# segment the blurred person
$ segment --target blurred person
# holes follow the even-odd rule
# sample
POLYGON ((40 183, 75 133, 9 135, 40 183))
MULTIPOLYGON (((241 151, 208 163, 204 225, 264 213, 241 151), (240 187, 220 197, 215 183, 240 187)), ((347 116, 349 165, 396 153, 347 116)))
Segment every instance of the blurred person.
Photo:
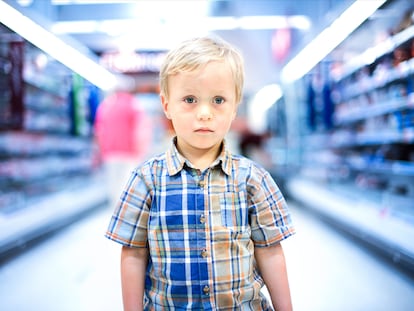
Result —
POLYGON ((114 206, 123 187, 123 181, 125 181, 133 170, 142 160, 147 153, 150 142, 150 131, 145 112, 140 108, 139 103, 132 93, 122 90, 118 90, 107 96, 99 105, 97 109, 94 123, 96 140, 99 147, 105 173, 110 206, 114 206))
POLYGON ((239 147, 241 155, 249 158, 261 165, 266 169, 271 168, 272 163, 271 162, 271 158, 269 154, 265 149, 265 145, 267 140, 272 136, 269 131, 262 133, 256 133, 248 129, 247 130, 242 131, 240 137, 239 143, 239 147))
POLYGON ((124 310, 265 310, 292 310, 292 306, 284 253, 280 242, 292 235, 294 231, 287 205, 278 187, 267 171, 248 158, 231 153, 227 146, 225 138, 236 115, 242 96, 244 76, 243 60, 238 51, 223 40, 205 37, 186 41, 168 53, 160 72, 161 101, 166 117, 172 121, 175 135, 169 148, 163 153, 150 159, 135 169, 114 212, 105 237, 122 244, 121 263, 121 275, 124 310), (273 307, 261 290, 265 284, 269 292, 273 307))

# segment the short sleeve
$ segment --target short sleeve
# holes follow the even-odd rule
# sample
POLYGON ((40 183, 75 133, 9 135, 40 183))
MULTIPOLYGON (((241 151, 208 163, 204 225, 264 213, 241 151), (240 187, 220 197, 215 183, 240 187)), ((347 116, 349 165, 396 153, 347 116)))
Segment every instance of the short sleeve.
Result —
POLYGON ((150 184, 146 178, 142 168, 138 168, 133 171, 123 192, 117 207, 112 216, 107 230, 105 236, 109 239, 119 243, 125 246, 134 247, 147 247, 147 228, 149 213, 149 208, 151 204, 151 189, 150 184))
POLYGON ((249 195, 250 215, 250 224, 252 232, 252 239, 256 247, 266 247, 277 243, 294 234, 295 232, 287 204, 280 190, 269 173, 263 169, 255 168, 249 181, 249 187, 248 191, 249 195))

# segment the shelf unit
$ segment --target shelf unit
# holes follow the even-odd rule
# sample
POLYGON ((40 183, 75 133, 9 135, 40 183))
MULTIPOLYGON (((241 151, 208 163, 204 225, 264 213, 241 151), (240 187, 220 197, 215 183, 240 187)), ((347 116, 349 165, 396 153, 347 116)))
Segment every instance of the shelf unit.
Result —
POLYGON ((16 213, 54 194, 69 190, 84 188, 99 168, 99 155, 93 141, 91 113, 89 106, 90 91, 93 87, 62 65, 0 24, 0 169, 0 218, 16 213))
MULTIPOLYGON (((304 78, 284 86, 286 125, 287 130, 285 142, 288 158, 296 158, 295 163, 289 163, 289 174, 286 178, 285 186, 287 195, 313 210, 332 223, 380 251, 391 255, 394 262, 401 262, 414 272, 414 245, 410 242, 414 237, 414 24, 372 47, 368 47, 357 56, 344 63, 339 63, 338 58, 342 51, 335 51, 320 63, 304 78)), ((369 20, 354 35, 360 39, 365 30, 369 37, 375 36, 369 20)), ((281 147, 273 143, 272 148, 276 150, 281 147)), ((392 5, 398 8, 399 2, 395 0, 392 5)), ((349 40, 354 40, 352 33, 349 40)))
POLYGON ((389 209, 403 209, 408 211, 407 218, 414 223, 414 70, 414 56, 411 51, 414 40, 414 25, 370 49, 343 66, 342 73, 331 76, 331 96, 334 107, 332 128, 312 131, 304 137, 305 145, 318 147, 305 148, 303 158, 305 167, 308 172, 318 163, 317 169, 323 172, 322 177, 344 182, 353 182, 357 188, 368 190, 380 190, 379 195, 385 198, 391 194, 402 198, 394 204, 388 200, 383 200, 389 209), (404 49, 407 56, 396 63, 394 52, 399 49, 404 49), (373 63, 366 64, 366 54, 375 55, 373 63), (400 206, 403 200, 405 206, 400 206))

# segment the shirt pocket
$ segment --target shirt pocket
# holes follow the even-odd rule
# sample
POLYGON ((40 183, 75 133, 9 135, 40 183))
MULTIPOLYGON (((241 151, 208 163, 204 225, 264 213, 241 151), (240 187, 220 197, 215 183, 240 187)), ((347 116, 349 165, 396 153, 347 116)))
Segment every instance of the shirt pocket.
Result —
POLYGON ((220 215, 221 225, 234 232, 244 232, 248 227, 248 210, 246 196, 244 192, 226 192, 218 195, 219 209, 220 215))

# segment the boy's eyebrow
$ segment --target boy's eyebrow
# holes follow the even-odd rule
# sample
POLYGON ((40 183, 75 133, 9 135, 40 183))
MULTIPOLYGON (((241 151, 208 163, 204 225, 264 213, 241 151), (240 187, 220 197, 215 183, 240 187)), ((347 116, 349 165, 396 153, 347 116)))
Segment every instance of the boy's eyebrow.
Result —
MULTIPOLYGON (((232 92, 228 90, 215 90, 210 93, 214 94, 211 96, 228 96, 229 92, 230 93, 232 92)), ((196 94, 200 92, 200 90, 194 89, 182 89, 180 93, 183 94, 191 95, 196 94)))

